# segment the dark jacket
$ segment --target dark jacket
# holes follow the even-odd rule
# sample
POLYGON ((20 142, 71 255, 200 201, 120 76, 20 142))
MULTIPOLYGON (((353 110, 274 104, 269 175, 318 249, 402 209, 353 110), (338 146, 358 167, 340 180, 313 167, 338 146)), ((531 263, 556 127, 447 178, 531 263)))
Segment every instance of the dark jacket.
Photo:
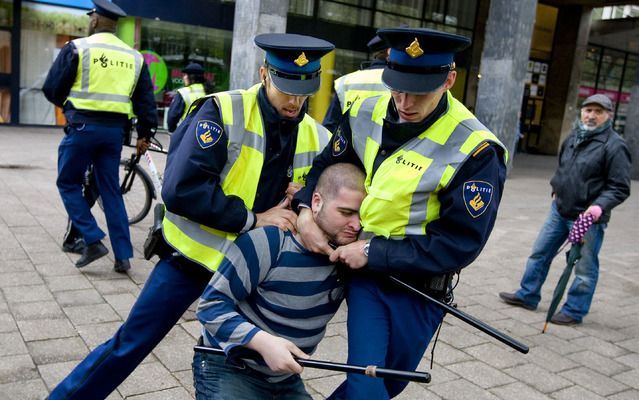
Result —
POLYGON ((591 205, 597 205, 602 208, 603 214, 598 222, 605 223, 609 221, 612 209, 624 201, 630 194, 630 178, 631 160, 629 151, 624 141, 611 127, 602 132, 587 138, 579 145, 575 145, 576 132, 572 133, 562 144, 559 158, 559 166, 550 182, 555 196, 555 200, 559 213, 565 218, 575 219, 591 205))

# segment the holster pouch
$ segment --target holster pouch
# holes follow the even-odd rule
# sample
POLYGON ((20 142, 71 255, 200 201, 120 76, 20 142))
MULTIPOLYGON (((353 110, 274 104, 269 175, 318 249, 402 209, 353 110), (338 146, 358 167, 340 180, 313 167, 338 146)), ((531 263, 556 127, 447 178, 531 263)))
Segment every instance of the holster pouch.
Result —
POLYGON ((158 203, 154 206, 153 215, 153 221, 143 247, 144 253, 144 258, 149 261, 154 255, 158 255, 161 258, 170 252, 170 247, 164 240, 162 232, 162 223, 165 212, 164 204, 158 203))

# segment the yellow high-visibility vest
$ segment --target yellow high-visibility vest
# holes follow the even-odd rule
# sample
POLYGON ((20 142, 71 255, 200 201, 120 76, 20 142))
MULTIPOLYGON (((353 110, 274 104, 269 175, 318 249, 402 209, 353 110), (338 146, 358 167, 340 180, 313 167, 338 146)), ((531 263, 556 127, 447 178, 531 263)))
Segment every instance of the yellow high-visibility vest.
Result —
POLYGON ((364 99, 370 97, 382 95, 389 91, 383 84, 381 78, 384 68, 376 68, 356 71, 343 76, 337 79, 334 84, 334 88, 342 107, 342 112, 345 112, 353 103, 357 99, 364 99))
POLYGON ((78 52, 78 66, 75 81, 66 100, 70 102, 77 109, 95 111, 109 112, 132 115, 132 109, 131 98, 139 77, 144 60, 141 54, 122 41, 113 34, 104 32, 95 34, 85 38, 76 39, 72 41, 78 52))
POLYGON ((375 97, 356 102, 349 115, 352 132, 354 150, 364 165, 366 172, 365 186, 367 194, 360 208, 360 216, 363 227, 364 237, 381 236, 398 240, 408 235, 425 235, 427 224, 439 218, 440 204, 437 193, 446 189, 461 166, 480 146, 487 142, 496 144, 504 150, 504 163, 508 154, 502 143, 459 102, 448 91, 448 110, 424 132, 402 145, 380 164, 373 177, 373 166, 382 141, 383 120, 386 114, 391 94, 375 97))
MULTIPOLYGON (((248 209, 252 210, 264 161, 265 143, 264 129, 257 98, 260 83, 247 90, 240 90, 218 93, 205 97, 212 97, 217 104, 228 140, 228 159, 220 175, 220 185, 227 196, 234 195, 242 199, 248 209)), ((163 223, 163 233, 166 241, 183 256, 215 272, 227 253, 233 250, 233 242, 238 234, 226 232, 203 225, 167 211, 163 223)), ((297 139, 293 163, 292 182, 304 184, 314 158, 327 145, 331 133, 309 116, 305 115, 298 126, 297 139)))
POLYGON ((204 85, 200 83, 197 83, 181 88, 176 91, 181 95, 184 102, 184 110, 179 122, 182 122, 186 117, 189 111, 191 105, 198 99, 206 95, 204 85))

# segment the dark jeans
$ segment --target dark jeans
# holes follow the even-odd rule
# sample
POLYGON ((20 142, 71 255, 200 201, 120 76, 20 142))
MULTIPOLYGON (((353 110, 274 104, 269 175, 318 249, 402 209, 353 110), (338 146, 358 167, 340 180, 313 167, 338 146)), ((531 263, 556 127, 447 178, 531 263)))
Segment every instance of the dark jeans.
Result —
POLYGON ((307 392, 299 375, 294 375, 280 382, 274 383, 266 381, 263 375, 247 367, 241 368, 225 364, 226 357, 203 353, 195 352, 193 362, 193 376, 196 393, 196 400, 263 400, 267 399, 280 400, 310 400, 311 396, 307 392))
POLYGON ((122 383, 166 335, 192 303, 202 294, 212 275, 201 267, 187 264, 180 258, 161 259, 148 278, 127 319, 120 327, 113 337, 93 350, 50 394, 49 400, 73 399, 82 400, 96 400, 105 398, 122 383))

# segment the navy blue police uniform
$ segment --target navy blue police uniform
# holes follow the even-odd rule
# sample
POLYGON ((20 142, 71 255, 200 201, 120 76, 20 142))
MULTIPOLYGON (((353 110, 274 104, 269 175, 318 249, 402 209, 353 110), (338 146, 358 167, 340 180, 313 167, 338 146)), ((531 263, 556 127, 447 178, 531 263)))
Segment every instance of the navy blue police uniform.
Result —
MULTIPOLYGON (((167 129, 170 133, 175 131, 184 113, 186 104, 181 94, 177 91, 176 91, 167 112, 167 129)), ((203 76, 205 71, 201 65, 197 63, 191 63, 182 69, 182 73, 202 76, 202 81, 204 80, 203 76)))
MULTIPOLYGON (((243 200, 236 196, 227 196, 222 189, 220 178, 228 156, 228 138, 223 124, 221 112, 214 100, 209 97, 201 98, 193 105, 193 109, 172 136, 163 183, 162 196, 168 211, 209 227, 232 233, 241 233, 255 226, 256 214, 272 208, 281 201, 291 180, 292 162, 296 144, 298 125, 306 112, 306 104, 295 119, 283 118, 270 103, 263 85, 259 90, 257 100, 263 123, 266 143, 263 166, 254 200, 253 208, 249 210, 243 200), (202 120, 215 127, 206 143, 200 137, 202 120)), ((99 346, 82 361, 52 392, 50 399, 77 399, 104 398, 116 388, 159 343, 193 302, 199 298, 213 275, 211 271, 188 259, 177 250, 163 255, 150 274, 127 319, 111 339, 99 346)), ((332 44, 322 40, 300 35, 271 34, 256 36, 255 43, 266 52, 269 77, 280 91, 290 94, 308 95, 319 88, 319 59, 333 48, 332 44), (309 74, 300 74, 288 54, 305 52, 311 67, 317 70, 312 79, 302 80, 309 74)))
MULTIPOLYGON (((424 234, 407 234, 402 239, 374 236, 369 242, 367 266, 352 273, 347 292, 348 312, 348 362, 357 365, 372 365, 414 371, 443 317, 442 309, 389 282, 388 275, 393 275, 417 287, 427 287, 430 279, 458 271, 471 263, 481 251, 494 225, 506 175, 503 147, 493 144, 485 144, 466 159, 446 187, 436 194, 440 206, 438 218, 427 223, 424 234), (478 211, 469 206, 467 182, 482 182, 493 187, 492 195, 478 211)), ((428 30, 396 28, 377 32, 392 47, 389 62, 382 77, 386 86, 399 92, 424 94, 434 91, 444 83, 449 71, 443 64, 450 64, 454 52, 463 47, 466 40, 458 36, 428 30), (402 54, 413 39, 419 39, 426 53, 426 60, 415 60, 402 54), (429 56, 427 46, 433 46, 440 55, 429 56), (444 56, 445 62, 438 58, 442 53, 449 53, 444 56)), ((436 107, 423 121, 414 123, 401 122, 393 98, 389 101, 383 123, 380 147, 372 163, 370 180, 374 180, 381 164, 387 159, 401 161, 396 151, 404 149, 407 142, 425 132, 449 112, 451 98, 444 93, 436 107)), ((352 132, 350 118, 344 117, 341 121, 330 143, 315 160, 307 178, 307 185, 294 198, 293 207, 310 203, 312 192, 320 174, 327 166, 340 162, 351 162, 366 170, 354 147, 355 137, 363 132, 352 132)), ((331 399, 353 399, 357 398, 386 399, 394 397, 404 389, 407 383, 398 381, 376 379, 349 374, 346 381, 341 384, 332 395, 331 399)), ((366 231, 366 219, 362 223, 366 231)))
MULTIPOLYGON (((62 107, 66 118, 65 135, 58 149, 58 173, 57 184, 64 205, 73 225, 80 233, 87 245, 96 244, 105 236, 91 213, 89 205, 82 195, 82 184, 88 165, 93 165, 95 178, 104 206, 109 234, 117 265, 118 261, 127 263, 133 255, 126 212, 119 187, 118 171, 123 139, 129 127, 129 115, 122 113, 82 109, 74 106, 73 101, 67 99, 76 80, 79 59, 78 50, 72 41, 64 45, 49 72, 43 87, 43 92, 47 99, 58 107, 62 107)), ((137 83, 130 97, 133 112, 138 116, 137 132, 139 137, 147 138, 152 136, 157 125, 157 117, 151 79, 146 65, 142 63, 137 83)), ((114 20, 126 14, 116 5, 104 0, 95 0, 96 9, 89 11, 114 20)))

